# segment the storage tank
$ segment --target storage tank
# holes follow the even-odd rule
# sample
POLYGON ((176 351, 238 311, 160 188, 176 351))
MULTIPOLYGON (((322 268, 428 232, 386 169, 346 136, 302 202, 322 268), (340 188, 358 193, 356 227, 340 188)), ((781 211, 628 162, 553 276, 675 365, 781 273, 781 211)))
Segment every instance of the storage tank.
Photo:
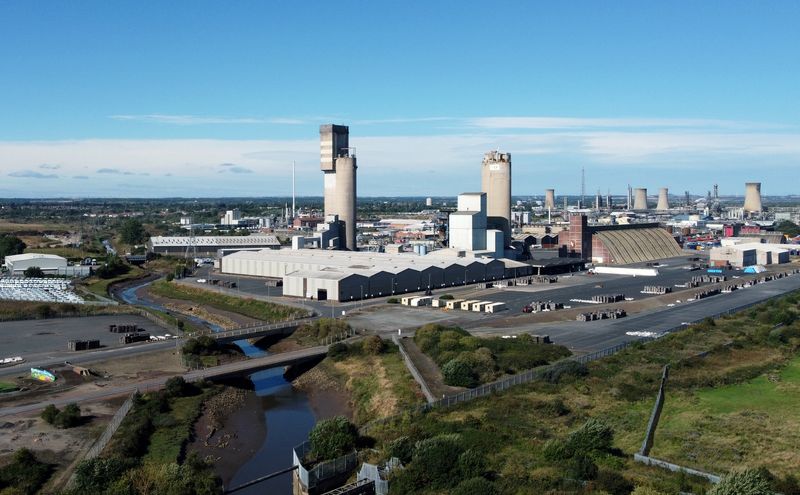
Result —
POLYGON ((761 189, 761 182, 747 182, 746 187, 744 205, 744 212, 762 212, 761 189))
POLYGON ((356 175, 357 165, 355 156, 345 156, 336 158, 336 195, 335 204, 336 212, 339 216, 339 220, 343 222, 343 235, 346 249, 351 250, 356 250, 356 175))
POLYGON ((511 157, 509 153, 503 153, 496 150, 485 153, 481 170, 482 192, 486 192, 487 200, 487 228, 501 230, 504 234, 505 247, 510 245, 511 237, 510 219, 511 213, 511 157))
POLYGON ((647 188, 635 188, 634 191, 634 197, 633 210, 648 210, 647 197, 647 188))

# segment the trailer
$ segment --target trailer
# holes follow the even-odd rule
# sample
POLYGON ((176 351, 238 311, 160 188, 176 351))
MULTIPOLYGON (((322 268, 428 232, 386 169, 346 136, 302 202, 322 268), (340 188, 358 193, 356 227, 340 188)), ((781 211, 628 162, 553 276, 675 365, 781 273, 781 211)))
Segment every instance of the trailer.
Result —
POLYGON ((488 313, 494 313, 507 309, 505 303, 500 302, 496 302, 490 304, 486 306, 485 311, 488 313))
POLYGON ((473 304, 480 302, 479 300, 466 300, 460 303, 460 309, 466 311, 470 311, 472 307, 473 304))
POLYGON ((437 299, 433 299, 431 302, 431 306, 437 308, 441 308, 445 307, 446 301, 446 300, 437 299))
POLYGON ((416 297, 411 300, 410 305, 414 307, 426 306, 431 305, 432 301, 433 301, 433 297, 429 296, 423 296, 421 297, 416 297))
POLYGON ((454 299, 452 300, 446 301, 445 306, 446 308, 451 310, 460 308, 461 303, 464 302, 464 299, 454 299))
POLYGON ((490 301, 477 301, 479 302, 475 302, 471 307, 472 312, 480 312, 484 311, 487 305, 492 304, 492 302, 490 301))
POLYGON ((411 305, 411 301, 417 297, 419 296, 403 296, 405 297, 401 297, 401 304, 404 305, 409 306, 411 305))

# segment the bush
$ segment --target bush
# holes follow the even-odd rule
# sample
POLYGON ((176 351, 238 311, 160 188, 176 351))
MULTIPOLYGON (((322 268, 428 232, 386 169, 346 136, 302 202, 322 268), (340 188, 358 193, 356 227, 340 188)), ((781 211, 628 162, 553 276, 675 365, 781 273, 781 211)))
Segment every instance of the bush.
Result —
POLYGON ((542 378, 549 383, 556 384, 560 383, 563 379, 570 378, 574 378, 587 376, 589 372, 587 366, 576 361, 568 360, 556 363, 543 372, 542 378))
POLYGON ((392 298, 387 299, 386 303, 387 302, 389 304, 399 304, 400 302, 401 301, 397 298, 392 297, 392 298))
POLYGON ((365 338, 362 343, 362 349, 366 354, 371 355, 377 355, 383 352, 385 346, 383 340, 379 336, 375 335, 370 335, 365 338))
POLYGON ((55 421, 56 418, 60 411, 55 405, 49 403, 42 412, 40 416, 47 423, 52 425, 55 421))
POLYGON ((441 370, 446 384, 452 386, 468 387, 469 388, 475 387, 478 383, 477 378, 473 372, 472 368, 465 362, 459 359, 453 359, 445 364, 441 370))
POLYGON ((183 377, 179 376, 175 376, 168 379, 165 384, 165 392, 170 397, 181 397, 191 394, 193 388, 191 384, 187 383, 183 377))
POLYGON ((772 491, 769 483, 762 473, 756 470, 743 470, 745 471, 728 473, 721 478, 720 482, 709 491, 709 495, 771 495, 772 491))
POLYGON ((596 487, 612 495, 627 495, 631 493, 634 487, 632 483, 630 482, 620 474, 614 471, 604 470, 600 470, 597 474, 596 482, 596 487))
POLYGON ((458 466, 461 477, 465 479, 482 476, 487 471, 487 462, 485 456, 479 451, 472 449, 468 449, 461 454, 458 459, 458 466))
POLYGON ((553 462, 557 462, 569 459, 572 455, 572 453, 566 444, 563 441, 552 439, 546 442, 543 447, 542 452, 543 457, 548 461, 553 462))
POLYGON ((463 451, 459 437, 451 434, 444 434, 417 442, 412 460, 412 464, 416 472, 417 483, 421 486, 429 487, 435 489, 451 486, 458 474, 460 455, 463 451))
POLYGON ((327 356, 328 357, 335 361, 340 360, 346 357, 349 353, 349 349, 348 345, 340 342, 337 342, 328 347, 327 356))
POLYGON ((454 298, 454 296, 450 294, 445 294, 441 296, 438 298, 441 300, 453 300, 454 298))
POLYGON ((166 280, 167 282, 171 282, 173 281, 175 277, 174 274, 170 273, 169 272, 166 276, 166 280))
POLYGON ((597 466, 590 457, 583 455, 578 455, 572 459, 569 466, 570 472, 572 477, 579 480, 592 480, 596 478, 598 474, 598 468, 597 466))
POLYGON ((414 444, 408 436, 402 436, 388 443, 387 449, 389 457, 397 457, 402 463, 406 464, 411 461, 414 449, 414 444))
POLYGON ((30 450, 23 448, 18 450, 13 454, 11 462, 0 469, 0 491, 5 493, 7 488, 11 487, 26 495, 31 495, 38 492, 49 478, 53 467, 39 461, 30 450))
POLYGON ((56 416, 53 424, 58 427, 64 429, 73 427, 79 425, 81 421, 81 412, 79 406, 74 403, 70 403, 61 411, 56 416))
POLYGON ((593 418, 591 418, 579 429, 571 433, 567 440, 567 449, 576 454, 585 454, 598 451, 607 451, 611 449, 613 443, 614 433, 610 427, 601 421, 593 418))
POLYGON ((476 477, 460 482, 452 492, 453 495, 497 495, 499 492, 494 484, 484 478, 476 477))
POLYGON ((311 452, 315 459, 319 461, 332 460, 348 453, 354 450, 358 436, 357 428, 348 420, 342 416, 336 416, 334 418, 323 420, 316 424, 309 434, 309 439, 311 448, 311 452))
POLYGON ((105 458, 99 457, 93 459, 81 461, 75 469, 75 474, 74 489, 76 493, 104 493, 114 481, 120 477, 135 464, 134 459, 125 459, 117 457, 105 458))

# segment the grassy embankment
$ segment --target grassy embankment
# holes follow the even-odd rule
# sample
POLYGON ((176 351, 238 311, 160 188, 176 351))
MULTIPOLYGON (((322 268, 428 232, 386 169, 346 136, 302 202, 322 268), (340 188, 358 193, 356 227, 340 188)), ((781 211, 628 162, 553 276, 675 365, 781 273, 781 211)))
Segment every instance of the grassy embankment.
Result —
POLYGON ((146 272, 140 268, 131 265, 129 272, 108 279, 104 279, 97 277, 90 278, 85 281, 84 286, 90 293, 106 298, 110 296, 109 291, 109 287, 114 284, 136 279, 145 276, 146 272))
POLYGON ((4 382, 0 382, 0 393, 5 393, 14 391, 18 389, 18 388, 14 383, 4 382))
POLYGON ((190 301, 200 304, 207 305, 225 311, 241 314, 245 316, 267 322, 283 321, 292 318, 306 316, 306 311, 300 309, 248 298, 230 296, 199 288, 189 287, 172 282, 160 281, 151 285, 150 289, 153 294, 168 298, 190 301))
MULTIPOLYGON (((574 487, 570 479, 588 480, 584 493, 602 488, 611 493, 629 493, 633 486, 647 486, 666 494, 681 491, 701 492, 708 486, 699 481, 632 462, 632 454, 639 449, 665 363, 672 365, 666 402, 651 455, 673 462, 718 473, 762 465, 778 476, 796 475, 800 459, 800 429, 800 409, 796 393, 800 387, 800 325, 795 321, 800 311, 797 293, 733 316, 704 322, 645 345, 638 345, 584 367, 468 403, 402 419, 371 431, 386 459, 403 436, 414 442, 453 433, 462 448, 485 453, 486 471, 496 473, 496 480, 490 482, 499 493, 530 494, 574 487), (571 435, 590 419, 600 420, 614 432, 609 445, 601 448, 583 446, 571 451, 558 446, 580 444, 580 435, 571 435)), ((450 493, 455 485, 445 482, 418 487, 410 480, 399 480, 396 493, 450 493)), ((430 474, 410 460, 406 476, 424 478, 430 474)))

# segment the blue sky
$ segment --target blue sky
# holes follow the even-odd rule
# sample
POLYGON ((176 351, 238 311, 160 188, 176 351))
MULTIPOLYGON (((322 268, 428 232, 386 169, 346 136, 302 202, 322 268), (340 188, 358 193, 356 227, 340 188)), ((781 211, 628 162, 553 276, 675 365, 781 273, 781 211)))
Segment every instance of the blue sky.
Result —
POLYGON ((655 190, 665 185, 678 195, 687 189, 702 194, 719 182, 721 194, 742 194, 744 181, 761 180, 765 195, 795 193, 800 155, 800 1, 674 1, 472 2, 468 1, 192 2, 42 2, 0 1, 0 197, 71 196, 264 196, 289 194, 292 159, 297 162, 299 195, 321 195, 322 179, 318 163, 318 125, 330 122, 351 125, 351 141, 359 156, 359 195, 451 195, 478 188, 481 154, 497 147, 512 154, 515 195, 535 195, 552 186, 560 193, 579 193, 581 166, 586 168, 587 190, 623 194, 627 183, 655 190))

